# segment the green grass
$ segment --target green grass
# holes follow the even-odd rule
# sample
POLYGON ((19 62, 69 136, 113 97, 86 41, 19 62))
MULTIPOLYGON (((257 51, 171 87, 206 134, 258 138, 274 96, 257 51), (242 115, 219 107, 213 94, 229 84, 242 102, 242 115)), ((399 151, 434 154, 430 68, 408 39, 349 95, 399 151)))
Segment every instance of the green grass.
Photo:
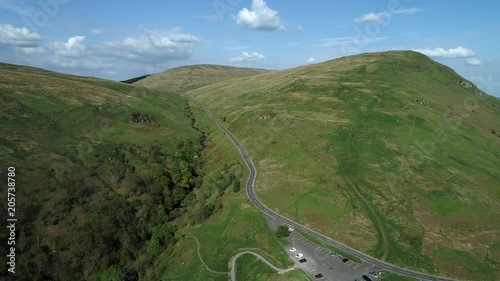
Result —
POLYGON ((392 273, 388 273, 388 274, 384 272, 383 276, 383 280, 386 281, 417 281, 420 279, 416 279, 400 275, 399 275, 392 273))
POLYGON ((469 252, 465 251, 459 251, 448 248, 441 247, 437 250, 434 255, 434 259, 435 259, 442 263, 450 261, 454 264, 453 266, 449 265, 450 270, 454 270, 463 277, 460 279, 469 280, 479 275, 480 280, 492 280, 498 280, 499 275, 495 271, 494 267, 490 265, 481 262, 475 259, 471 256, 469 252))
MULTIPOLYGON (((207 221, 194 227, 183 227, 183 221, 179 222, 181 228, 180 232, 184 235, 196 237, 200 241, 201 247, 200 251, 203 258, 211 269, 219 271, 228 271, 228 261, 237 253, 248 249, 259 253, 275 265, 282 268, 288 268, 294 264, 280 246, 280 242, 267 227, 263 214, 250 203, 246 196, 244 188, 237 193, 229 189, 222 194, 222 208, 207 221)), ((204 184, 211 178, 220 173, 224 164, 238 162, 244 170, 241 182, 245 183, 248 173, 236 148, 230 141, 208 117, 199 104, 193 103, 192 106, 197 122, 207 130, 209 147, 204 151, 204 156, 207 173, 204 177, 204 184)), ((174 259, 169 261, 169 270, 164 275, 164 280, 222 280, 227 277, 214 276, 192 261, 198 258, 195 251, 190 248, 196 245, 193 241, 187 240, 176 245, 174 249, 174 259)), ((199 196, 208 187, 204 186, 195 192, 199 196)), ((291 273, 292 277, 298 273, 291 273)))
POLYGON ((147 77, 136 82, 134 84, 157 90, 164 90, 166 82, 169 86, 168 91, 173 92, 179 92, 193 89, 223 81, 261 74, 262 73, 268 72, 268 70, 261 69, 241 68, 217 65, 195 65, 193 66, 185 66, 172 69, 168 71, 147 77))
POLYGON ((298 269, 281 275, 276 273, 275 271, 266 264, 252 255, 244 255, 239 257, 236 263, 236 274, 237 280, 260 281, 302 281, 306 281, 310 279, 302 271, 298 269))
POLYGON ((347 57, 319 64, 260 75, 211 85, 186 92, 187 96, 204 102, 221 121, 226 116, 225 125, 239 140, 249 153, 258 170, 256 189, 262 201, 272 209, 357 249, 406 267, 436 274, 456 274, 443 263, 438 263, 433 255, 439 245, 461 250, 458 240, 471 246, 470 262, 479 261, 500 271, 498 265, 484 259, 483 249, 498 237, 500 209, 500 174, 496 167, 500 159, 500 138, 490 131, 500 127, 500 101, 495 97, 476 98, 476 88, 464 88, 458 84, 463 78, 447 67, 415 52, 387 52, 347 57), (476 239, 476 233, 485 233, 484 239, 476 239), (466 107, 475 103, 475 108, 466 107))

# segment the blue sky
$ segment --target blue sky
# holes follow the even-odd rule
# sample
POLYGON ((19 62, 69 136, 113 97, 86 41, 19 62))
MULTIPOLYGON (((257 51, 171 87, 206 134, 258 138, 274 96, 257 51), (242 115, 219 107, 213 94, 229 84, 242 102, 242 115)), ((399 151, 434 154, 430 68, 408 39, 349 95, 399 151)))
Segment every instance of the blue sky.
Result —
POLYGON ((273 69, 283 69, 360 53, 393 50, 417 50, 452 68, 490 94, 500 97, 500 59, 498 50, 500 39, 499 1, 461 1, 391 0, 377 1, 369 0, 347 1, 219 0, 168 0, 121 1, 33 0, 0 0, 0 61, 33 66, 68 73, 120 80, 146 74, 161 72, 173 67, 196 64, 216 64, 273 69))

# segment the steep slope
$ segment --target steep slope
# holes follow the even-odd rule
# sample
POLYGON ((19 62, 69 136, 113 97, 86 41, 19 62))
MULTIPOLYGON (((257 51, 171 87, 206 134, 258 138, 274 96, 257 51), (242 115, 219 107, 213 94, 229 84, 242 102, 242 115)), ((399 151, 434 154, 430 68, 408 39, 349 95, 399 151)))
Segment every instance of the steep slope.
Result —
POLYGON ((244 77, 251 76, 263 73, 269 72, 269 70, 259 69, 243 68, 215 65, 195 65, 191 66, 185 66, 169 70, 159 74, 153 75, 134 83, 151 89, 163 90, 171 92, 177 92, 190 90, 204 86, 234 79, 244 77))
POLYGON ((418 270, 469 280, 495 280, 499 273, 500 201, 500 172, 497 167, 500 162, 500 100, 483 93, 451 69, 415 52, 398 51, 357 55, 323 63, 223 82, 186 92, 188 96, 205 103, 241 142, 250 153, 259 171, 256 188, 262 200, 277 211, 341 241, 380 258, 418 270))
MULTIPOLYGON (((181 202, 194 188, 199 166, 195 161, 200 149, 198 142, 199 132, 191 127, 192 121, 185 108, 186 100, 174 94, 165 96, 144 88, 99 79, 73 76, 9 64, 0 64, 0 168, 5 182, 7 167, 15 167, 17 235, 16 254, 17 262, 15 280, 132 280, 158 280, 167 263, 168 251, 174 243, 175 227, 168 222, 180 215, 181 202), (159 270, 152 264, 157 261, 159 270)), ((3 277, 7 274, 6 253, 2 252, 0 271, 3 277)), ((7 204, 2 204, 0 211, 7 215, 7 204)), ((1 231, 1 240, 7 241, 7 232, 1 231)), ((2 194, 2 201, 7 203, 7 189, 2 194)))

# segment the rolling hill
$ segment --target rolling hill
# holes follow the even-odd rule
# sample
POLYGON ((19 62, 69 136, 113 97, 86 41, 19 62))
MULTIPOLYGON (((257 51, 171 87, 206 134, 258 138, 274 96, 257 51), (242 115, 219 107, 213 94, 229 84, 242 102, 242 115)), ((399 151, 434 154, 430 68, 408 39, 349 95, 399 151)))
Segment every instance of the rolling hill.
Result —
MULTIPOLYGON (((468 280, 496 280, 499 276, 500 238, 500 170, 500 100, 486 94, 451 69, 419 53, 408 51, 362 54, 287 70, 270 72, 213 84, 184 92, 186 96, 205 103, 248 150, 259 171, 256 186, 257 192, 266 205, 290 218, 305 224, 329 236, 379 258, 416 270, 468 280)), ((154 88, 177 88, 165 79, 154 88)), ((181 89, 196 87, 185 84, 181 89)))
MULTIPOLYGON (((17 265, 14 280, 125 280, 155 280, 168 262, 160 255, 167 255, 175 241, 176 226, 171 222, 182 214, 182 201, 195 187, 200 165, 194 162, 200 153, 200 132, 194 127, 184 99, 176 95, 166 96, 145 88, 99 79, 61 74, 33 68, 0 63, 0 159, 2 174, 10 167, 15 167, 17 235, 16 253, 17 265)), ((0 273, 6 275, 6 247, 2 247, 0 273)), ((1 239, 7 241, 7 231, 1 231, 1 239)), ((3 204, 0 211, 7 215, 7 204, 3 204)), ((6 192, 1 197, 7 203, 6 192)))
POLYGON ((263 73, 270 72, 269 70, 261 69, 243 68, 215 65, 195 65, 191 66, 185 66, 176 68, 154 75, 147 77, 136 82, 134 84, 157 90, 165 90, 171 92, 181 92, 212 84, 238 78, 256 75, 263 73), (164 86, 168 86, 168 88, 164 88, 164 86))

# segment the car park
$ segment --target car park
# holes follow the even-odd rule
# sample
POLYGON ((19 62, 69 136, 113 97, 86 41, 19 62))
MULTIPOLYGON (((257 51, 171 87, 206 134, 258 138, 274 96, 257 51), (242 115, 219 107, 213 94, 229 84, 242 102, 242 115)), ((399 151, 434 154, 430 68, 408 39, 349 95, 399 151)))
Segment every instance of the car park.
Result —
POLYGON ((324 276, 320 273, 318 275, 317 273, 314 277, 316 278, 314 279, 319 279, 323 277, 324 276))
POLYGON ((299 254, 295 255, 295 258, 300 259, 304 256, 303 255, 302 253, 297 253, 299 254))
POLYGON ((295 252, 296 250, 297 249, 293 247, 289 249, 291 253, 292 252, 295 252))
POLYGON ((307 259, 304 258, 298 261, 301 263, 303 263, 307 262, 307 259))

